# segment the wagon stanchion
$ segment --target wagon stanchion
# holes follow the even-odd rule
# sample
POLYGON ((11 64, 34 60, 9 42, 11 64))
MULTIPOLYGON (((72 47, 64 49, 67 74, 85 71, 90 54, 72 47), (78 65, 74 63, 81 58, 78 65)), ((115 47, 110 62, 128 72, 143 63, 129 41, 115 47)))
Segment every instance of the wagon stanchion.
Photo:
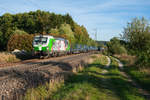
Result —
POLYGON ((1 100, 5 100, 3 94, 1 97, 1 100))

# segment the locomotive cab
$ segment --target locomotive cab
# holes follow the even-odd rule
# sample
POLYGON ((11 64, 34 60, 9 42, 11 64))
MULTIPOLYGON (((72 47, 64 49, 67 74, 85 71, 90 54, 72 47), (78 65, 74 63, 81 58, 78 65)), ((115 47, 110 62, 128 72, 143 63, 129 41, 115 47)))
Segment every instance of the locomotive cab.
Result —
POLYGON ((49 53, 50 47, 53 45, 51 43, 53 39, 53 36, 43 35, 38 35, 34 37, 33 44, 34 55, 43 56, 47 55, 49 53))

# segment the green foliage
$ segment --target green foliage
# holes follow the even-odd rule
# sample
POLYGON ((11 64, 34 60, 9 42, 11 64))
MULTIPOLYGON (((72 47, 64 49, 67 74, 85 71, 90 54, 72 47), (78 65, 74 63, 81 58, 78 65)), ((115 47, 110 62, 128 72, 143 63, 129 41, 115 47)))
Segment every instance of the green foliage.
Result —
POLYGON ((13 31, 15 28, 13 21, 13 15, 12 15, 8 13, 4 14, 4 15, 0 17, 0 47, 6 49, 7 42, 9 39, 9 38, 13 32, 13 31))
POLYGON ((55 28, 56 29, 51 29, 49 33, 53 33, 57 35, 59 35, 59 29, 55 28))
POLYGON ((128 43, 128 48, 131 53, 137 56, 138 56, 139 60, 138 63, 140 64, 147 65, 145 66, 150 65, 150 63, 148 62, 150 58, 149 54, 150 56, 150 27, 148 21, 144 18, 140 19, 136 18, 131 21, 133 22, 128 23, 126 28, 124 28, 123 40, 124 38, 128 43))
POLYGON ((120 40, 116 38, 114 38, 110 40, 111 41, 107 43, 108 48, 108 52, 112 54, 126 54, 127 52, 127 51, 124 46, 123 47, 120 43, 120 40))
POLYGON ((95 43, 97 42, 95 42, 93 43, 92 39, 90 39, 88 34, 87 31, 84 26, 80 26, 76 24, 75 25, 74 32, 74 36, 76 40, 76 43, 80 44, 84 44, 91 45, 95 43))
POLYGON ((62 34, 66 34, 66 35, 69 39, 73 41, 74 37, 74 34, 69 24, 62 24, 59 30, 59 33, 62 34))
POLYGON ((138 67, 144 67, 142 66, 146 67, 149 67, 150 65, 150 61, 149 63, 150 59, 150 53, 144 52, 140 52, 138 55, 138 59, 136 63, 137 63, 138 67))
POLYGON ((17 29, 12 33, 15 34, 21 34, 19 35, 29 34, 27 32, 17 29))
POLYGON ((61 24, 60 28, 58 30, 57 28, 53 29, 50 30, 50 33, 55 33, 56 36, 60 36, 60 37, 66 36, 64 37, 71 41, 71 43, 74 43, 75 41, 74 32, 72 30, 70 25, 68 24, 61 24), (63 35, 64 36, 62 36, 62 35, 63 35))
POLYGON ((13 51, 15 49, 24 50, 28 51, 32 51, 32 47, 33 35, 25 34, 13 34, 10 38, 7 45, 7 50, 9 51, 13 51))
POLYGON ((129 41, 129 48, 134 50, 136 52, 134 53, 140 52, 144 50, 146 51, 149 50, 150 40, 150 27, 148 21, 144 18, 140 19, 137 18, 133 19, 131 23, 128 23, 126 28, 124 28, 123 40, 124 38, 128 43, 129 41))
POLYGON ((129 66, 131 67, 126 67, 125 70, 135 81, 136 79, 136 83, 137 81, 138 83, 141 87, 149 92, 150 92, 150 86, 149 88, 150 80, 149 76, 150 74, 150 69, 148 68, 138 68, 135 66, 129 66))

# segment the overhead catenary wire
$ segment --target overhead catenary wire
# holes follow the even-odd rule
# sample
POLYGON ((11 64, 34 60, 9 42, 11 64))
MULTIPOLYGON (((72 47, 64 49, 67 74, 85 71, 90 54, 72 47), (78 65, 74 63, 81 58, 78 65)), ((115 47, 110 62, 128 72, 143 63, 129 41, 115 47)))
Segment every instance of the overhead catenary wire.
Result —
POLYGON ((1 6, 0 5, 0 9, 4 10, 0 12, 4 13, 2 12, 7 13, 7 12, 10 13, 15 13, 15 11, 5 8, 1 6))
POLYGON ((31 0, 27 0, 27 2, 31 2, 29 3, 31 4, 35 7, 39 9, 41 8, 39 5, 31 0))

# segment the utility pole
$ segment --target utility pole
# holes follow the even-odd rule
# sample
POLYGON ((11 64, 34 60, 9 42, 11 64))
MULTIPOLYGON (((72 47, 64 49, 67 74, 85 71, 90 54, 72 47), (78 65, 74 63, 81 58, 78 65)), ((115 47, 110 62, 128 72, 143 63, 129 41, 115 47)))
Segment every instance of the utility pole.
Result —
POLYGON ((97 28, 94 29, 95 33, 94 36, 95 34, 95 41, 97 41, 97 28))

